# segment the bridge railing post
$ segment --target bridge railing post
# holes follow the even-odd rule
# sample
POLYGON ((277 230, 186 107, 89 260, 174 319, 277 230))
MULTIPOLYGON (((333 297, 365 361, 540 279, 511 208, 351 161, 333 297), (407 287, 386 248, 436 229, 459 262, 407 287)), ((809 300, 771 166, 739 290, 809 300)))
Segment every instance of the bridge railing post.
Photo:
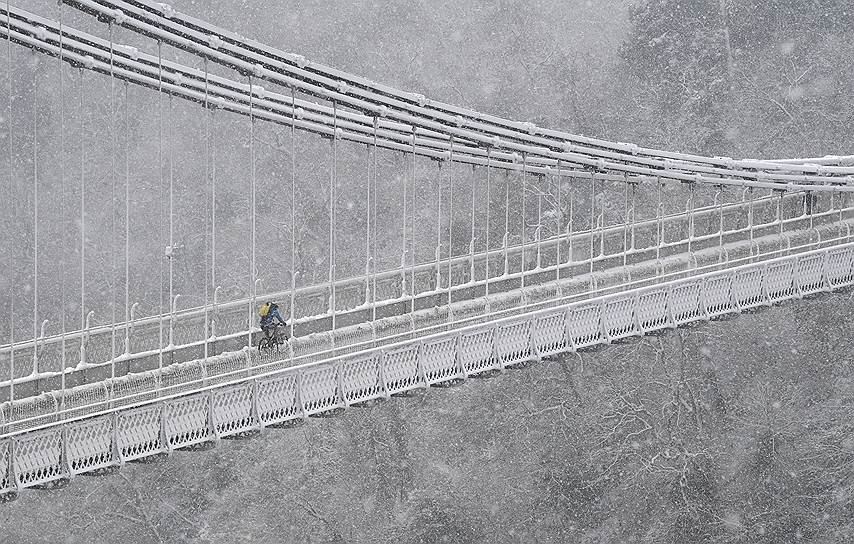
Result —
POLYGON ((768 286, 768 278, 770 269, 769 265, 765 264, 762 268, 761 281, 760 280, 761 290, 761 296, 765 305, 770 307, 772 304, 770 293, 768 286))
POLYGON ((665 293, 665 304, 666 320, 668 324, 670 329, 675 329, 677 325, 675 321, 675 317, 673 311, 673 295, 672 286, 668 284, 665 293))
POLYGON ((464 363, 462 355, 462 351, 463 347, 462 342, 462 334, 458 333, 456 336, 455 345, 455 358, 454 363, 457 369, 458 373, 458 377, 463 380, 466 380, 468 376, 467 370, 464 363))
POLYGON ((505 368, 502 360, 498 352, 497 343, 498 331, 498 327, 493 327, 490 331, 490 356, 496 369, 504 373, 505 368))
POLYGON ((303 420, 308 420, 308 416, 303 398, 303 374, 301 371, 296 374, 295 395, 295 402, 299 409, 301 416, 303 420))
POLYGON ((380 349, 379 362, 379 378, 381 382, 382 387, 383 397, 387 399, 390 398, 390 394, 388 386, 388 382, 386 373, 387 359, 387 355, 384 349, 380 349))
POLYGON ((607 344, 611 344, 612 340, 610 336, 606 322, 605 303, 600 301, 597 305, 597 317, 599 324, 600 330, 603 338, 607 344))
POLYGON ((220 438, 220 434, 217 428, 215 416, 215 391, 210 391, 206 393, 207 399, 207 419, 208 435, 211 441, 215 446, 219 444, 220 438))
POLYGON ((571 328, 571 321, 572 307, 568 306, 566 310, 563 312, 564 318, 564 329, 565 345, 569 347, 572 353, 577 353, 577 347, 571 328))
POLYGON ((533 317, 528 319, 527 323, 528 337, 527 341, 530 352, 536 362, 542 362, 542 355, 538 345, 537 345, 535 333, 535 328, 536 318, 533 317))
MULTIPOLYGON (((424 344, 422 340, 418 345, 416 357, 416 371, 418 379, 423 389, 430 387, 427 381, 426 371, 424 367, 424 361, 425 353, 424 344)), ((387 389, 385 392, 387 393, 387 389)))
POLYGON ((646 333, 640 315, 640 296, 636 293, 632 298, 633 303, 632 306, 632 318, 636 334, 642 336, 646 333))
POLYGON ((253 428, 256 428, 263 433, 265 427, 264 422, 260 415, 259 404, 260 387, 258 379, 253 379, 250 386, 251 404, 250 412, 253 428))

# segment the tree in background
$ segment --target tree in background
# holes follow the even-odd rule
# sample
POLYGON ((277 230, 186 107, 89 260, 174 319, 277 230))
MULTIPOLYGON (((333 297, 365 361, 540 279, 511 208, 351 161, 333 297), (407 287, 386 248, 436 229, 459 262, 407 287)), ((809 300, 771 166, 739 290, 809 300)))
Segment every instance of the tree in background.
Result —
POLYGON ((644 0, 631 8, 631 28, 620 54, 626 69, 622 87, 636 129, 625 127, 644 143, 715 155, 728 154, 751 156, 806 155, 849 152, 844 143, 849 140, 846 123, 854 114, 848 96, 852 83, 850 34, 854 9, 845 1, 803 3, 790 0, 759 2, 744 0, 644 0))

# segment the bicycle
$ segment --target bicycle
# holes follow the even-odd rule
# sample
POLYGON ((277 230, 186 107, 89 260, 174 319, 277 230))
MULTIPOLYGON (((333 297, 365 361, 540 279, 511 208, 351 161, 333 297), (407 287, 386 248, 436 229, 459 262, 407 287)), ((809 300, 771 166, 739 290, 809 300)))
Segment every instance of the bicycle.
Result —
POLYGON ((278 352, 281 347, 286 346, 290 337, 287 325, 280 324, 276 324, 274 331, 269 336, 265 335, 259 342, 258 346, 259 350, 263 351, 278 352))

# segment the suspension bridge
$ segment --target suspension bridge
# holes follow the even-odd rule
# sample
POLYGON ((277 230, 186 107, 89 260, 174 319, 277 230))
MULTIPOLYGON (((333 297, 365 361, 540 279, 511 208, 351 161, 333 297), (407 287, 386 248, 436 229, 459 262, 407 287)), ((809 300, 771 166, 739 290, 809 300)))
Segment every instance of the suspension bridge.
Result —
POLYGON ((6 45, 6 176, 0 381, 0 496, 13 497, 24 488, 52 485, 80 474, 417 389, 505 369, 543 358, 849 286, 854 283, 851 192, 854 168, 850 157, 756 160, 689 155, 594 139, 488 115, 405 92, 286 53, 147 0, 61 0, 50 14, 34 14, 5 3, 0 12, 6 45), (280 350, 258 351, 257 307, 273 299, 285 308, 291 340, 280 350))

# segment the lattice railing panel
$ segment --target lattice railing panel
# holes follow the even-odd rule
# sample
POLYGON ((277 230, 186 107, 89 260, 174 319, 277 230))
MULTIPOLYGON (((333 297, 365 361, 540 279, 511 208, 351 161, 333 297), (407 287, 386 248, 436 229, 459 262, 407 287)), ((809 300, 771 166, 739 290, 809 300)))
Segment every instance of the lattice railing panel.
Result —
POLYGON ((212 393, 212 408, 214 428, 218 436, 225 437, 248 431, 257 426, 253 416, 252 383, 226 388, 212 393))
POLYGON ((106 415, 68 425, 66 432, 66 447, 68 464, 71 472, 76 474, 107 467, 114 464, 113 453, 113 432, 114 416, 106 415))
POLYGON ((15 487, 15 483, 12 476, 9 471, 11 440, 0 441, 0 496, 13 491, 15 487))
POLYGON ((392 351, 385 353, 383 367, 386 389, 391 394, 410 389, 419 381, 418 370, 418 345, 415 346, 392 351))
POLYGON ((820 254, 798 259, 797 272, 798 287, 803 294, 815 293, 824 289, 822 264, 823 264, 824 255, 820 254))
POLYGON ((145 457, 166 451, 166 445, 162 439, 161 424, 163 405, 158 404, 117 413, 117 443, 120 456, 124 461, 128 461, 145 457))
POLYGON ((257 405, 259 417, 266 426, 280 423, 299 417, 301 410, 298 395, 297 378, 296 373, 284 376, 259 381, 257 405))
POLYGON ((338 369, 333 366, 325 366, 307 371, 302 375, 300 391, 305 412, 310 415, 327 411, 340 406, 337 377, 338 369))
POLYGON ((766 292, 771 301, 778 301, 790 298, 798 291, 794 281, 795 262, 785 262, 780 264, 769 265, 765 274, 765 280, 766 292))
POLYGON ((570 311, 569 318, 569 330, 576 347, 582 347, 597 344, 603 339, 603 335, 602 326, 600 320, 600 308, 598 304, 584 307, 575 308, 570 311))
POLYGON ((704 300, 707 314, 711 317, 722 315, 732 311, 732 301, 731 288, 732 276, 723 276, 710 279, 704 282, 702 287, 704 300))
POLYGON ((498 326, 495 334, 496 354, 505 366, 512 365, 528 361, 533 357, 530 344, 530 326, 527 321, 521 321, 515 323, 498 326))
POLYGON ((14 474, 19 488, 26 488, 56 480, 67 475, 62 462, 62 430, 57 428, 33 432, 15 440, 14 474))
POLYGON ((486 330, 470 334, 465 334, 460 336, 459 357, 460 363, 465 369, 467 374, 474 374, 479 373, 496 366, 493 357, 493 330, 486 330))
POLYGON ((751 308, 759 305, 763 303, 763 287, 762 283, 763 277, 763 271, 759 269, 741 271, 735 274, 733 281, 733 289, 734 297, 739 307, 743 309, 751 308))
POLYGON ((662 328, 666 326, 668 322, 668 315, 667 302, 668 294, 665 288, 658 290, 641 294, 638 298, 638 320, 641 326, 645 330, 654 330, 662 328))
POLYGON ((164 415, 164 428, 169 447, 173 449, 194 445, 210 439, 209 413, 210 407, 210 394, 198 394, 166 403, 164 415))
POLYGON ((850 249, 839 249, 828 252, 826 264, 826 273, 827 279, 831 286, 835 288, 854 282, 854 263, 851 261, 854 260, 854 250, 850 249))
POLYGON ((344 395, 347 403, 358 403, 383 396, 384 392, 380 369, 381 359, 381 354, 375 354, 368 357, 360 357, 342 363, 341 367, 344 395))
POLYGON ((696 283, 673 286, 670 292, 669 297, 671 312, 675 323, 682 324, 694 320, 703 314, 700 302, 700 286, 696 283))
POLYGON ((432 384, 443 382, 455 378, 459 376, 459 369, 456 364, 456 338, 452 337, 435 341, 424 343, 422 349, 422 354, 421 358, 424 372, 427 383, 432 384))
POLYGON ((634 309, 635 303, 634 298, 628 297, 606 303, 603 309, 603 316, 604 324, 608 332, 608 336, 613 340, 631 336, 636 334, 635 329, 634 309))
POLYGON ((562 352, 567 349, 566 334, 566 311, 561 311, 554 314, 541 317, 537 319, 532 329, 533 343, 540 354, 544 356, 562 352))

